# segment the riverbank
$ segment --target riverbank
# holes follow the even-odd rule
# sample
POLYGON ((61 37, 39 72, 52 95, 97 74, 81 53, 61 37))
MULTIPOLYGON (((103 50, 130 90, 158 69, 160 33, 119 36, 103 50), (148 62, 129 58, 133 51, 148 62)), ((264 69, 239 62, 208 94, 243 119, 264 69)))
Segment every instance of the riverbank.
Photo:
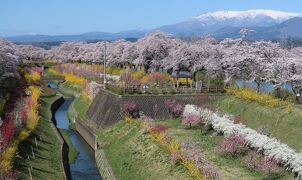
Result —
POLYGON ((292 112, 288 112, 287 106, 273 108, 254 102, 247 101, 233 96, 227 96, 214 102, 212 105, 220 111, 238 116, 237 120, 251 128, 256 129, 262 128, 266 130, 271 136, 275 137, 283 143, 288 144, 292 148, 298 151, 302 150, 301 136, 302 122, 301 120, 302 116, 302 111, 300 106, 294 105, 292 112))
POLYGON ((52 97, 44 97, 39 100, 41 104, 39 110, 40 119, 37 127, 35 131, 31 134, 29 138, 22 142, 19 148, 19 154, 16 159, 14 163, 14 169, 20 173, 20 179, 30 179, 29 174, 28 167, 32 167, 31 173, 34 179, 43 179, 47 180, 60 179, 64 179, 64 170, 61 164, 62 161, 61 156, 61 144, 51 124, 51 105, 61 97, 57 95, 52 97), (35 157, 34 158, 30 147, 33 147, 35 157), (35 145, 37 141, 37 146, 35 145))
POLYGON ((70 137, 71 139, 71 133, 69 131, 62 129, 58 129, 63 137, 63 138, 65 141, 68 147, 68 154, 69 164, 71 164, 75 163, 76 160, 79 154, 79 153, 75 148, 72 143, 70 137))

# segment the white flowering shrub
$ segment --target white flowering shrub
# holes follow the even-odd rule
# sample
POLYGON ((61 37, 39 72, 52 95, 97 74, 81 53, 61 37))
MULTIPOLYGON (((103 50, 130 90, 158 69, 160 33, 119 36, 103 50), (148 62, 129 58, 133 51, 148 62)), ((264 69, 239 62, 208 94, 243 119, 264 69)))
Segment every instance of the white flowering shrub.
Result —
POLYGON ((282 162, 282 163, 286 168, 287 170, 291 170, 292 172, 297 174, 297 179, 302 179, 302 153, 298 153, 287 145, 279 141, 275 138, 270 137, 261 134, 256 131, 241 124, 234 124, 232 116, 228 115, 220 115, 205 108, 200 108, 194 105, 186 105, 183 114, 184 118, 189 115, 197 115, 201 118, 208 123, 212 125, 213 129, 218 132, 227 135, 231 135, 236 134, 240 135, 245 138, 248 143, 250 147, 255 148, 259 152, 263 153, 265 156, 272 157, 282 162))

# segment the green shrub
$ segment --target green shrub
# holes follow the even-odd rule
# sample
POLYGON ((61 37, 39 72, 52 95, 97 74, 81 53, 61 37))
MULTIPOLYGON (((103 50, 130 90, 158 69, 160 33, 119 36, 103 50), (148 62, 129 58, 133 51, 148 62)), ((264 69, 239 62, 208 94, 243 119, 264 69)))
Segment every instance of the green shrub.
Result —
POLYGON ((275 90, 274 90, 272 94, 273 94, 274 97, 279 98, 283 100, 293 100, 293 94, 288 91, 284 89, 277 89, 275 90))

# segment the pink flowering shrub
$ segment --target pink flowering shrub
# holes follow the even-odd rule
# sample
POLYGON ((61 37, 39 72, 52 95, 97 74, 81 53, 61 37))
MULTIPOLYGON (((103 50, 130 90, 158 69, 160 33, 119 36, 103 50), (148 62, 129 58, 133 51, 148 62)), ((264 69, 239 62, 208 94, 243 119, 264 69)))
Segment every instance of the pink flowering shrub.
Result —
POLYGON ((219 175, 218 169, 212 165, 209 161, 207 161, 204 155, 200 149, 196 144, 189 142, 184 142, 182 143, 181 144, 181 150, 182 148, 183 157, 185 160, 192 161, 196 167, 200 170, 202 175, 209 179, 216 179, 219 175))
POLYGON ((168 110, 173 117, 174 118, 180 117, 182 114, 184 110, 184 108, 181 104, 177 104, 175 99, 168 99, 166 100, 165 101, 165 105, 168 110))
POLYGON ((148 79, 149 79, 151 83, 161 86, 164 86, 162 85, 170 81, 171 79, 170 75, 166 73, 158 72, 153 72, 149 74, 148 79))
POLYGON ((37 72, 41 74, 43 72, 43 68, 41 67, 32 67, 31 70, 35 72, 37 72))
POLYGON ((238 135, 229 135, 231 136, 226 136, 220 143, 217 148, 219 152, 220 152, 232 155, 236 155, 241 154, 247 151, 247 143, 245 139, 242 136, 238 135))
POLYGON ((219 177, 219 173, 217 169, 217 168, 214 167, 209 164, 207 164, 203 166, 202 169, 202 174, 206 177, 210 179, 217 179, 219 177))
POLYGON ((184 109, 182 105, 180 104, 178 104, 172 108, 172 113, 174 118, 175 117, 176 118, 181 116, 183 112, 184 109))
POLYGON ((270 173, 276 171, 278 167, 279 162, 275 159, 271 157, 264 157, 258 153, 254 151, 250 151, 243 159, 244 165, 250 170, 258 170, 262 171, 266 173, 270 173))
POLYGON ((154 120, 150 117, 146 115, 141 111, 140 113, 139 111, 139 116, 141 120, 146 121, 150 121, 154 120))
POLYGON ((172 151, 170 154, 170 158, 173 164, 176 164, 180 161, 181 157, 181 152, 179 151, 172 151))
POLYGON ((198 116, 194 115, 189 115, 185 117, 184 117, 182 121, 182 125, 185 126, 189 126, 191 128, 193 126, 199 125, 201 122, 201 120, 198 116))
POLYGON ((174 99, 167 99, 166 101, 165 99, 165 104, 166 108, 170 109, 169 110, 173 108, 176 104, 176 100, 174 99))
POLYGON ((125 101, 124 103, 123 101, 122 109, 124 113, 132 117, 133 118, 139 118, 139 110, 136 103, 132 101, 125 101))

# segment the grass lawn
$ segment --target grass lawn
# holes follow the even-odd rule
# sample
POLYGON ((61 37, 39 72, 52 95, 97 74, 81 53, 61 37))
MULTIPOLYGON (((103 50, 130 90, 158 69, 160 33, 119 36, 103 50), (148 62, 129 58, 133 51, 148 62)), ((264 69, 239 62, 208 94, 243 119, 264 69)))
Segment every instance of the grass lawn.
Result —
POLYGON ((14 163, 14 169, 20 172, 20 179, 29 179, 28 170, 29 165, 31 165, 33 169, 32 172, 33 179, 45 179, 43 180, 63 179, 63 170, 61 166, 61 162, 60 155, 61 150, 60 143, 54 131, 51 126, 51 119, 50 105, 60 96, 55 96, 53 97, 44 97, 40 99, 40 106, 39 113, 41 118, 35 131, 30 136, 28 139, 21 143, 19 147, 19 153, 14 163), (31 147, 33 147, 35 154, 36 158, 34 159, 31 152, 31 147), (38 147, 36 147, 35 142, 35 138, 37 139, 38 147))
POLYGON ((302 110, 299 106, 294 107, 293 112, 289 113, 287 110, 287 107, 272 108, 259 104, 255 102, 250 102, 238 98, 233 96, 228 96, 224 98, 216 101, 213 104, 217 109, 223 112, 232 114, 240 117, 243 124, 254 129, 264 126, 267 128, 271 136, 275 137, 283 143, 287 144, 292 148, 298 151, 302 150, 302 143, 301 139, 302 133, 302 110))
POLYGON ((150 138, 148 134, 141 133, 139 128, 121 121, 113 126, 113 127, 100 132, 98 136, 98 141, 101 145, 101 147, 104 151, 109 162, 116 176, 120 179, 128 180, 129 179, 133 180, 150 179, 193 179, 185 168, 181 166, 175 166, 170 162, 169 155, 164 149, 157 144, 150 138))
MULTIPOLYGON (((243 180, 252 179, 265 179, 266 175, 259 171, 251 171, 246 168, 242 162, 241 157, 235 156, 231 156, 225 155, 215 150, 218 143, 222 140, 223 136, 214 135, 211 131, 207 132, 206 130, 201 131, 199 128, 185 129, 181 124, 181 119, 169 119, 171 120, 158 121, 154 121, 154 124, 158 124, 158 123, 166 125, 169 127, 168 131, 170 135, 176 139, 180 142, 184 142, 188 141, 195 142, 199 146, 206 158, 208 160, 214 164, 219 170, 221 179, 245 179, 243 180)), ((290 174, 285 171, 284 169, 280 168, 281 172, 285 175, 279 179, 288 179, 292 178, 290 174)))
POLYGON ((79 153, 74 147, 70 139, 70 132, 66 130, 62 129, 59 129, 59 130, 68 146, 69 150, 68 155, 69 160, 69 164, 71 164, 75 163, 76 160, 78 155, 79 155, 79 153))
POLYGON ((82 88, 80 86, 76 85, 74 85, 68 82, 65 82, 61 84, 60 83, 59 90, 61 93, 66 95, 78 97, 82 92, 82 88))

